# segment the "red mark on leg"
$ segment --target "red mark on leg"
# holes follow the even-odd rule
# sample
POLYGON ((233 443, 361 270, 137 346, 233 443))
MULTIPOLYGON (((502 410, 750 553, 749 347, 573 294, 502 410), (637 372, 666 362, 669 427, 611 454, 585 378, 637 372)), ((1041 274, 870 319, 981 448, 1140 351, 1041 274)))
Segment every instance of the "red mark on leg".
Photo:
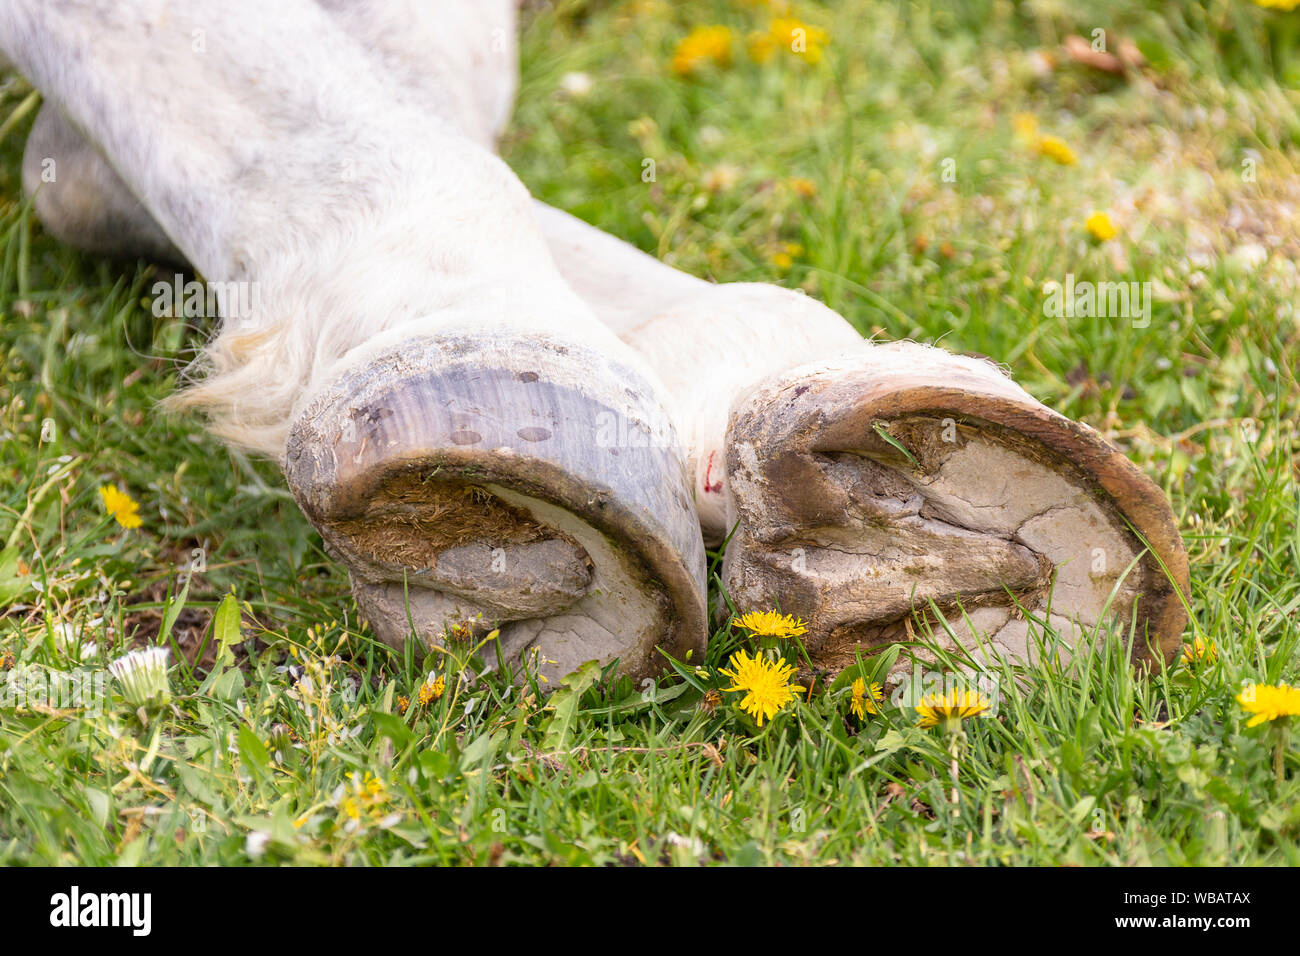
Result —
POLYGON ((704 491, 707 493, 719 493, 722 489, 723 485, 721 479, 715 483, 711 483, 710 478, 716 452, 711 451, 708 456, 706 467, 706 473, 704 479, 704 491))

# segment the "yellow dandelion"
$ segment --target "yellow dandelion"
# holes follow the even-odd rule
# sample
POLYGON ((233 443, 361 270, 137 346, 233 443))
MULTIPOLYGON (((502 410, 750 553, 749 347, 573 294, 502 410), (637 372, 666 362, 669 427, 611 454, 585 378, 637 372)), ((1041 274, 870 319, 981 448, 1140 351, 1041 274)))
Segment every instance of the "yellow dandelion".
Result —
POLYGON ((340 808, 345 815, 353 820, 360 821, 362 807, 360 799, 354 796, 348 796, 341 801, 340 808))
POLYGON ((774 611, 765 611, 761 612, 750 612, 732 620, 732 626, 740 627, 750 631, 755 637, 766 637, 788 638, 807 633, 807 627, 801 620, 790 615, 782 615, 774 611))
POLYGON ((1251 684, 1245 687, 1236 699, 1243 708, 1254 715, 1247 723, 1247 727, 1253 727, 1265 722, 1279 720, 1300 714, 1300 688, 1288 686, 1285 682, 1275 685, 1251 684))
POLYGON ((1254 0, 1255 5, 1267 9, 1273 9, 1285 12, 1294 11, 1300 4, 1300 0, 1254 0))
POLYGON ((788 182, 790 186, 797 195, 802 198, 811 198, 815 196, 817 192, 817 188, 815 183, 808 179, 800 177, 793 177, 788 182))
POLYGON ((796 258, 805 251, 800 243, 783 243, 781 249, 770 256, 771 263, 783 272, 791 268, 796 258))
POLYGON ((344 794, 338 804, 339 812, 351 822, 349 826, 361 824, 362 820, 377 821, 383 816, 390 801, 385 782, 368 771, 361 775, 353 771, 347 775, 347 783, 344 794))
POLYGON ((728 692, 745 692, 740 704, 741 708, 755 718, 760 728, 765 720, 770 720, 786 705, 795 699, 794 692, 803 688, 789 685, 789 680, 795 671, 794 667, 783 661, 770 661, 759 655, 751 657, 744 650, 733 653, 730 660, 731 670, 720 668, 718 672, 732 678, 732 686, 723 689, 728 692))
POLYGON ((397 708, 400 715, 405 715, 405 714, 409 708, 410 702, 406 696, 399 695, 397 698, 396 703, 397 708))
POLYGON ((680 76, 690 75, 700 68, 709 64, 725 67, 731 63, 732 37, 731 30, 725 26, 706 26, 696 28, 678 43, 671 64, 672 71, 680 76))
POLYGON ((802 57, 810 63, 819 63, 822 57, 823 50, 829 39, 826 31, 793 18, 777 18, 772 21, 769 28, 769 33, 778 44, 793 53, 802 57))
POLYGON ((443 676, 430 674, 430 679, 421 684, 417 694, 419 704, 426 705, 441 698, 445 690, 445 680, 443 676))
POLYGON ((1197 636, 1191 643, 1184 645, 1181 657, 1184 664, 1189 666, 1212 663, 1218 659, 1218 653, 1216 645, 1212 642, 1208 642, 1197 636))
POLYGON ((865 721, 868 714, 879 714, 877 703, 883 700, 883 689, 879 683, 873 682, 868 686, 864 679, 856 678, 852 685, 850 704, 850 711, 860 720, 865 721))
POLYGON ((105 510, 122 528, 133 529, 141 526, 142 520, 138 514, 139 505, 130 495, 111 485, 104 485, 98 489, 102 499, 105 510))
POLYGON ((747 38, 746 45, 748 54, 751 60, 761 65, 769 62, 777 49, 777 41, 770 32, 756 32, 750 34, 747 38))
POLYGON ((914 707, 920 718, 920 726, 927 728, 943 724, 946 730, 953 731, 957 730, 964 719, 984 714, 990 709, 991 703, 987 697, 976 691, 968 690, 960 691, 955 689, 946 692, 926 695, 914 707))
POLYGON ((1038 133, 1038 122, 1036 116, 1030 113, 1021 112, 1015 114, 1012 119, 1012 126, 1016 136, 1025 141, 1032 141, 1038 133))
POLYGON ((1100 211, 1095 211, 1085 220, 1085 226, 1089 233, 1097 240, 1101 242, 1111 240, 1117 236, 1118 232, 1107 213, 1100 211))
POLYGON ((1036 148, 1038 153, 1063 165, 1073 165, 1077 163, 1077 157, 1073 150, 1061 139, 1051 136, 1038 138, 1036 148))

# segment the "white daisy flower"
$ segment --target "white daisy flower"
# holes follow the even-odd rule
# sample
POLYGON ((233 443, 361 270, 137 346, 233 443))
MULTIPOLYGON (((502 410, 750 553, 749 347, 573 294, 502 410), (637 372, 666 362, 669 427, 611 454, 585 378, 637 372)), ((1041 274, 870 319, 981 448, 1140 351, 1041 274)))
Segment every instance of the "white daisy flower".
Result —
POLYGON ((171 698, 167 668, 168 648, 154 646, 143 650, 132 651, 110 663, 107 668, 120 685, 123 696, 132 708, 151 707, 160 707, 168 702, 171 698))

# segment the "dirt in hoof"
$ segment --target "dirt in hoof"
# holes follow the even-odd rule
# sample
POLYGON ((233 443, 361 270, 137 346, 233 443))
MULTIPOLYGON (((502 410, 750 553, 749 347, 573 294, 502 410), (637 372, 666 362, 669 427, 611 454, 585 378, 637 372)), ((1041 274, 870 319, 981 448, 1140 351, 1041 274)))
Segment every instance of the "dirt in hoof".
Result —
POLYGON ((493 547, 504 547, 552 539, 566 540, 578 547, 567 535, 537 522, 528 512, 505 502, 480 486, 434 479, 430 474, 405 473, 384 484, 361 517, 338 522, 333 529, 359 554, 379 564, 398 564, 413 568, 435 567, 439 555, 454 547, 475 543, 493 547))

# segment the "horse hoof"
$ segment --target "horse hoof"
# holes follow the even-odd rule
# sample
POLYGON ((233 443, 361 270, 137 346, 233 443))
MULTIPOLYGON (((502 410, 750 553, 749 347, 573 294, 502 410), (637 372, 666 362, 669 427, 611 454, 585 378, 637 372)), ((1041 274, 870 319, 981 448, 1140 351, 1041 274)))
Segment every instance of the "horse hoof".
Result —
POLYGON ((620 661, 620 671, 638 678, 658 673, 664 662, 656 646, 678 657, 704 646, 706 627, 703 546, 681 451, 640 374, 590 349, 543 334, 504 334, 443 334, 406 343, 345 375, 313 400, 294 423, 286 450, 285 473, 295 498, 321 534, 330 553, 347 566, 358 607, 379 638, 398 649, 414 638, 422 649, 497 629, 506 659, 534 654, 551 680, 589 660, 620 661))
POLYGON ((966 646, 977 659, 990 654, 1031 661, 1035 653, 1030 621, 1046 622, 1072 646, 1107 620, 1136 625, 1133 658, 1173 657, 1186 621, 1188 563, 1172 511, 1162 491, 1093 430, 1049 410, 987 363, 910 343, 880 346, 841 361, 806 366, 760 384, 734 406, 727 433, 727 464, 734 516, 739 522, 724 557, 723 580, 741 611, 773 607, 805 619, 809 654, 817 665, 836 671, 874 648, 911 637, 917 611, 929 617, 940 644, 966 646))

